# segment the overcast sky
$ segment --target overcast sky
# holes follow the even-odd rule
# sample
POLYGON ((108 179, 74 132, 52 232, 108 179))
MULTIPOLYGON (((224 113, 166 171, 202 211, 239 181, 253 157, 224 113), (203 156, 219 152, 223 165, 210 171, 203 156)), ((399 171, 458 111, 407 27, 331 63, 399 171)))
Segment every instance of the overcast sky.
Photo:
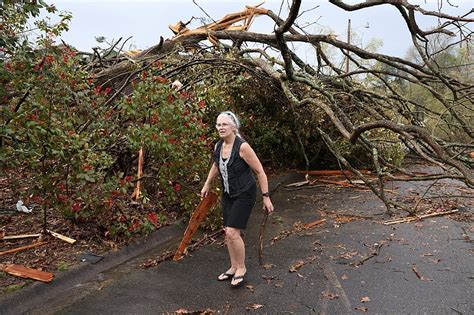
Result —
MULTIPOLYGON (((168 29, 168 24, 175 24, 178 20, 187 21, 192 17, 204 17, 208 19, 206 12, 213 20, 218 20, 226 14, 242 10, 247 5, 256 5, 260 0, 195 0, 206 13, 190 0, 100 0, 96 1, 88 0, 55 0, 46 2, 55 4, 58 9, 71 12, 73 16, 69 32, 65 33, 62 37, 66 42, 83 51, 90 51, 91 47, 99 45, 95 40, 95 36, 104 36, 110 41, 133 36, 127 43, 125 49, 144 49, 158 43, 160 37, 169 38, 173 36, 172 32, 168 29)), ((392 6, 379 6, 354 12, 345 12, 324 0, 318 1, 303 1, 302 11, 319 6, 304 14, 299 21, 302 26, 306 22, 314 23, 305 30, 313 33, 333 31, 341 40, 345 40, 347 35, 347 20, 351 18, 354 37, 354 43, 358 45, 365 45, 373 38, 384 40, 379 52, 403 57, 410 46, 408 31, 398 11, 392 6)), ((474 0, 451 0, 458 8, 451 7, 447 2, 443 0, 443 8, 446 13, 457 15, 463 14, 472 9, 474 0)), ((262 16, 256 19, 250 30, 257 32, 271 33, 273 29, 273 23, 269 18, 262 16)), ((413 1, 409 3, 420 3, 425 9, 436 10, 439 0, 413 1)), ((435 18, 419 18, 419 24, 424 28, 436 26, 439 21, 435 18)), ((269 0, 262 6, 278 14, 280 7, 281 1, 269 0)), ((287 10, 283 10, 281 15, 284 19, 287 10)), ((192 27, 199 26, 199 22, 195 22, 192 27)))

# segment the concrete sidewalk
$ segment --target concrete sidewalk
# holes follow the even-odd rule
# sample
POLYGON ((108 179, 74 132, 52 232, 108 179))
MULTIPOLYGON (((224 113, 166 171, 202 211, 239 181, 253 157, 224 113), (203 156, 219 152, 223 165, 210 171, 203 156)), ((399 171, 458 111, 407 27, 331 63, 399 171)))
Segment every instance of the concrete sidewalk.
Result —
MULTIPOLYGON (((210 311, 237 314, 252 311, 262 313, 304 313, 341 314, 366 312, 376 314, 424 313, 435 314, 463 314, 474 313, 473 292, 474 266, 472 241, 473 235, 472 224, 452 220, 446 217, 438 217, 416 223, 387 226, 378 223, 383 219, 384 207, 372 194, 348 188, 326 187, 322 186, 290 191, 280 188, 273 199, 277 211, 268 221, 265 235, 264 260, 267 268, 258 266, 258 233, 263 211, 256 207, 253 211, 245 238, 247 246, 247 287, 232 289, 229 283, 216 281, 217 275, 228 268, 227 251, 219 242, 201 248, 179 262, 167 261, 156 267, 145 269, 139 267, 144 260, 158 256, 165 246, 157 246, 133 258, 90 276, 85 280, 49 291, 48 285, 38 285, 28 294, 0 304, 0 314, 118 314, 148 314, 186 310, 190 312, 210 311), (310 230, 298 230, 298 222, 309 223, 324 217, 327 222, 310 230), (378 248, 378 255, 372 255, 378 248)), ((176 229, 177 241, 170 231, 169 244, 179 241, 181 230, 176 229)), ((294 176, 285 177, 286 182, 299 180, 294 176)))

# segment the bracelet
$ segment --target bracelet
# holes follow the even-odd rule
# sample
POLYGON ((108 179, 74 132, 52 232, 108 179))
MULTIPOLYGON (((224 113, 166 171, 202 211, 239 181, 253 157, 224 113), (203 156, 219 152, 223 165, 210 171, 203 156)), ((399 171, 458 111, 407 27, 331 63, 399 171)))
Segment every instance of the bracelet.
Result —
POLYGON ((261 196, 266 197, 270 197, 270 193, 268 192, 266 192, 261 194, 263 195, 261 196))

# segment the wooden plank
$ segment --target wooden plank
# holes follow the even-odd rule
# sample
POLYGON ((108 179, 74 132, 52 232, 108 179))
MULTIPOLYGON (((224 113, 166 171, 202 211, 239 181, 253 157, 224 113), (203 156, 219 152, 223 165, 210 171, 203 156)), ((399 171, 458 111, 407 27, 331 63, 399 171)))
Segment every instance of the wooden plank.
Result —
POLYGON ((0 256, 8 254, 13 253, 24 250, 40 246, 49 243, 45 241, 44 242, 40 242, 29 245, 23 246, 16 248, 0 252, 0 256))
POLYGON ((51 234, 53 236, 66 242, 70 244, 74 244, 76 241, 76 240, 63 235, 53 231, 49 230, 46 231, 51 234))
POLYGON ((52 281, 54 276, 52 273, 46 272, 40 270, 29 268, 19 265, 7 264, 3 269, 3 271, 9 274, 20 277, 24 278, 28 278, 44 282, 50 282, 52 281))
POLYGON ((204 219, 209 211, 213 206, 217 200, 218 197, 216 193, 210 191, 207 196, 201 200, 195 211, 193 213, 186 229, 182 240, 178 247, 178 248, 173 258, 174 261, 180 260, 186 247, 197 230, 200 224, 204 219))
MULTIPOLYGON (((23 239, 26 238, 34 238, 39 237, 42 235, 40 234, 23 234, 21 235, 8 235, 3 237, 4 240, 23 239)), ((1 237, 0 240, 2 239, 1 237)))

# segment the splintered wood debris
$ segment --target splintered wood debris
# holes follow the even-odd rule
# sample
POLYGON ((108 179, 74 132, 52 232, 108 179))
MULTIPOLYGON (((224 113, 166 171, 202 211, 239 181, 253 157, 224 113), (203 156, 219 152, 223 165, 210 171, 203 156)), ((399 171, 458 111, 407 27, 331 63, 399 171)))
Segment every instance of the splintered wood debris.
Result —
POLYGON ((198 228, 201 223, 205 218, 210 209, 213 207, 217 200, 217 194, 213 192, 209 192, 207 196, 203 198, 192 215, 189 222, 184 234, 183 238, 173 258, 174 261, 177 261, 181 259, 185 249, 188 244, 191 240, 198 228))
POLYGON ((44 282, 50 282, 52 281, 54 276, 52 273, 46 272, 39 270, 25 267, 20 265, 8 264, 6 265, 0 265, 0 270, 2 270, 7 273, 15 276, 32 279, 44 282))
POLYGON ((406 223, 414 221, 417 221, 422 219, 431 217, 442 216, 452 214, 459 212, 459 211, 460 210, 457 209, 448 211, 440 212, 436 212, 428 214, 417 216, 412 216, 401 218, 400 218, 389 220, 382 222, 385 225, 392 225, 402 223, 406 223))
POLYGON ((28 245, 23 246, 15 248, 0 252, 0 256, 13 253, 24 250, 40 246, 49 243, 45 241, 41 241, 43 242, 39 242, 28 245))
POLYGON ((306 230, 314 228, 326 222, 326 219, 319 219, 312 222, 305 224, 300 223, 302 222, 296 222, 291 230, 286 230, 282 231, 276 236, 271 239, 271 245, 273 245, 276 241, 284 239, 289 236, 306 230))
POLYGON ((77 240, 68 237, 56 232, 49 230, 47 230, 48 233, 52 235, 52 236, 64 241, 70 244, 74 244, 76 241, 77 240))
POLYGON ((192 30, 188 29, 187 26, 191 21, 186 22, 178 21, 176 24, 168 26, 175 35, 174 40, 183 37, 206 34, 208 35, 208 40, 214 45, 218 45, 219 42, 217 38, 211 34, 211 32, 218 31, 247 31, 251 25, 255 17, 263 14, 267 14, 268 10, 266 9, 259 8, 263 3, 263 2, 255 6, 246 6, 246 9, 239 12, 227 14, 219 20, 209 24, 201 26, 192 30))
POLYGON ((0 240, 12 240, 16 239, 33 238, 37 238, 41 236, 41 234, 30 234, 12 235, 6 235, 0 234, 0 240))

